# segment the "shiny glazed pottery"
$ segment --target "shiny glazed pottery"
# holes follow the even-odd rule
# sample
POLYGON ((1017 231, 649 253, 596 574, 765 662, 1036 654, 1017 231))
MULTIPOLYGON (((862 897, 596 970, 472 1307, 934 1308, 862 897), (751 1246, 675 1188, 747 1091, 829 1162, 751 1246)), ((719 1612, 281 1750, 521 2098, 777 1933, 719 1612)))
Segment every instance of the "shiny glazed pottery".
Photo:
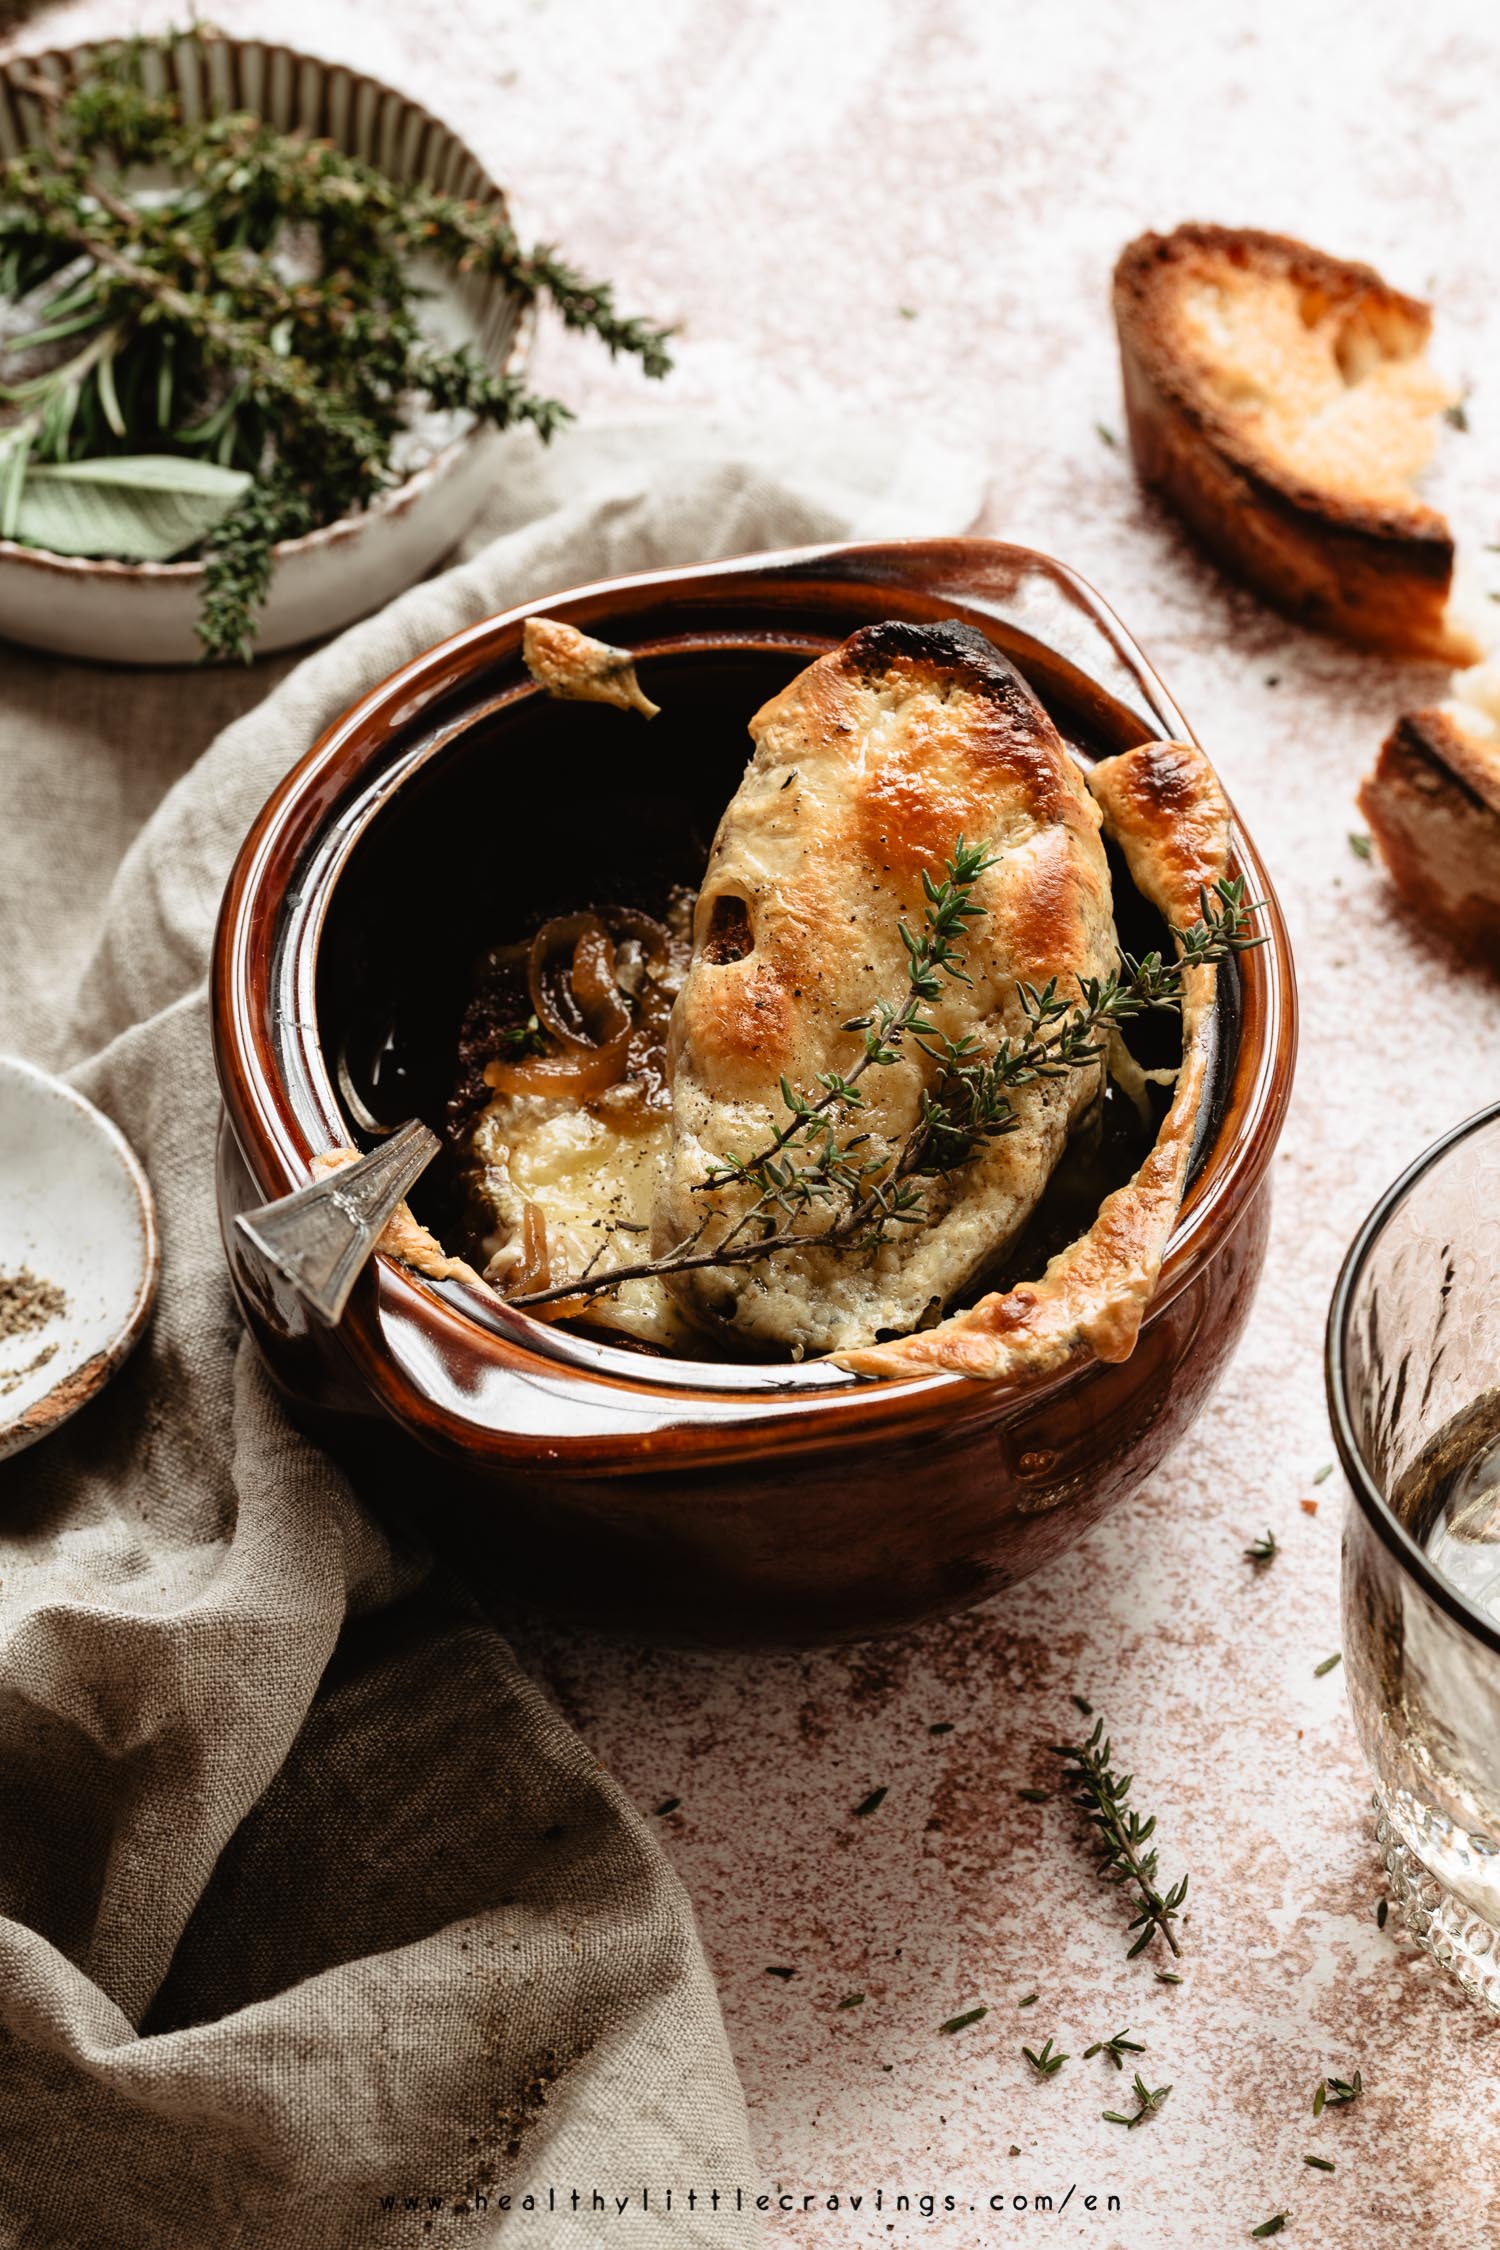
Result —
MULTIPOLYGON (((376 1427, 406 1433, 430 1454, 403 1482, 433 1520, 492 1553, 510 1586, 640 1636, 689 1641, 805 1643, 866 1636, 979 1600, 1060 1553, 1151 1473, 1195 1418, 1243 1327, 1265 1252, 1269 1165, 1291 1089, 1296 997, 1286 932, 1253 844, 1236 828, 1235 867, 1263 907, 1267 942, 1221 972, 1218 1052, 1187 1196, 1134 1355, 1114 1366, 1083 1357, 1044 1382, 1007 1388, 940 1376, 872 1384, 827 1367, 647 1359, 374 1259, 335 1332, 311 1325, 296 1296, 234 1236, 233 1214, 304 1184, 316 1151, 361 1140, 337 1093, 341 1066, 377 1118, 442 1121, 465 986, 476 952, 555 906, 560 869, 571 899, 620 895, 632 865, 695 881, 716 821, 744 769, 749 716, 812 657, 874 620, 960 618, 980 628, 1024 672, 1064 735, 1087 760, 1160 736, 1189 738, 1186 724, 1111 612, 1069 570, 1031 551, 974 539, 824 548, 614 582, 545 602, 545 612, 638 652, 642 686, 664 709, 648 726, 613 710, 546 700, 524 673, 519 609, 462 633, 383 683, 329 730, 270 799, 241 850, 222 908, 214 971, 215 1046, 226 1110, 220 1153, 220 1210, 235 1287, 267 1361, 298 1415, 336 1446, 376 1427)), ((413 1203, 442 1232, 441 1184, 424 1182, 413 1203)))

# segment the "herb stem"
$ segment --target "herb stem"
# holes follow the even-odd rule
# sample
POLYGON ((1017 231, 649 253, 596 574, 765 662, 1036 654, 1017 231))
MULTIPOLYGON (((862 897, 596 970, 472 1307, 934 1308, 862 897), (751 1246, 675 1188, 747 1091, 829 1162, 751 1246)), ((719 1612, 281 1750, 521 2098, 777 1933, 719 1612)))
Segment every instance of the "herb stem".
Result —
POLYGON ((1141 1933, 1128 1949, 1127 1958, 1136 1958, 1159 1932, 1174 1957, 1181 1958, 1181 1949, 1171 1925, 1188 1893, 1188 1877, 1183 1877, 1164 1894, 1158 1885, 1158 1851, 1151 1841, 1157 1824, 1154 1815, 1144 1820, 1127 1802, 1133 1776, 1117 1776, 1112 1767, 1112 1746, 1099 1719, 1085 1744, 1054 1744, 1054 1753, 1064 1761, 1077 1788, 1075 1803, 1085 1811, 1101 1845, 1100 1870, 1111 1881, 1132 1889, 1137 1912, 1128 1927, 1141 1933))

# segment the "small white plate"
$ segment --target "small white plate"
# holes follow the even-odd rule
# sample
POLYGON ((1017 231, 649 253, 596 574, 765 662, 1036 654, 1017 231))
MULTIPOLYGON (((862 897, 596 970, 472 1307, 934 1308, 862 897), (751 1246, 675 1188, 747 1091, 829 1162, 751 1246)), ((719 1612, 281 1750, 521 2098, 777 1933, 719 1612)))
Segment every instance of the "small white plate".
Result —
POLYGON ((0 1339, 0 1460, 23 1449, 55 1428, 97 1393, 133 1348, 147 1322, 158 1282, 159 1252, 152 1194, 142 1167, 117 1127, 65 1083, 14 1057, 0 1057, 0 1275, 24 1269, 65 1292, 66 1308, 45 1325, 0 1339))

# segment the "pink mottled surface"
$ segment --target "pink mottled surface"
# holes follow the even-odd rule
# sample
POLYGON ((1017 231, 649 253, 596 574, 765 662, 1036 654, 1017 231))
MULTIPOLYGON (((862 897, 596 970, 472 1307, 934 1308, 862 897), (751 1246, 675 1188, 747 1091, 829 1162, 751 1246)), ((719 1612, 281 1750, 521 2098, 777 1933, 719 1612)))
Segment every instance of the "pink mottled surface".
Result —
MULTIPOLYGON (((1250 18, 1166 5, 868 0, 531 0, 416 11, 391 0, 220 0, 229 28, 273 32, 399 80, 460 127, 516 193, 522 220, 681 325, 680 368, 659 410, 821 408, 927 421, 990 465, 985 528, 1059 552, 1098 584, 1137 634, 1203 737, 1271 862, 1301 961, 1306 1030, 1296 1101, 1278 1165, 1274 1244, 1253 1326, 1221 1394, 1178 1459, 1069 1558, 1002 1600, 894 1643, 835 1656, 731 1658, 646 1652, 515 1620, 520 1647, 643 1807, 681 1798, 662 1824, 716 1964, 766 2177, 793 2192, 953 2193, 956 2215, 810 2213, 778 2223, 797 2245, 1080 2241, 1126 2250, 1232 2243, 1281 2208, 1293 2243, 1365 2250, 1435 2230, 1468 2247, 1500 2238, 1500 2031, 1374 1925, 1379 1884, 1340 1674, 1312 1675, 1338 1641, 1339 1483, 1311 1481, 1329 1456, 1319 1364, 1323 1315, 1340 1254, 1374 1194, 1430 1138, 1496 1090, 1500 1001, 1403 920, 1378 872, 1351 854, 1352 791, 1393 715, 1440 684, 1300 634, 1221 582, 1135 490, 1126 457, 1095 430, 1122 426, 1106 285, 1117 248, 1140 228, 1197 216, 1299 232, 1438 300, 1441 355, 1474 385, 1470 434, 1448 439, 1444 485, 1489 540, 1500 536, 1500 316, 1496 309, 1499 24, 1491 7, 1270 1, 1250 18), (1094 1882, 1066 1809, 1016 1796, 1054 1777, 1044 1745, 1076 1724, 1070 1690, 1096 1701, 1160 1826, 1164 1871, 1192 1871, 1182 1988, 1125 1961, 1117 1901, 1094 1882), (1100 2122, 1129 2084, 1082 2047, 1124 2027, 1147 2043, 1146 2078, 1174 2089, 1158 2121, 1137 2134, 1100 2122), (1354 2108, 1310 2119, 1317 2078, 1361 2068, 1368 2092, 1354 2108), (984 2211, 989 2195, 1061 2194, 1077 2185, 1063 2218, 984 2211), (1052 2035, 1074 2057, 1056 2079, 1035 2083, 1019 2049, 1052 2035), (1257 1576, 1240 1549, 1269 1523, 1284 1551, 1257 1576), (936 2027, 981 2002, 989 2015, 952 2039, 936 2027), (876 1784, 890 1793, 867 1819, 850 1810, 876 1784)), ((538 372, 599 409, 636 405, 635 378, 549 333, 538 372)), ((121 18, 89 0, 43 19, 59 39, 121 18)))

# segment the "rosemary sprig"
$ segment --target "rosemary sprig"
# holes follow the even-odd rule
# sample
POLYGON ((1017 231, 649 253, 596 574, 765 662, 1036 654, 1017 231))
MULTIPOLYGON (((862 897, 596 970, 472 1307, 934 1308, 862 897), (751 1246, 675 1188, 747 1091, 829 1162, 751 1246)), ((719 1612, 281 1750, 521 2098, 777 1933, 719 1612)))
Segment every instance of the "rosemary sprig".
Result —
POLYGON ((1023 2045, 1021 2052, 1039 2078, 1047 2078, 1057 2074, 1069 2058, 1067 2053, 1053 2050, 1053 2042, 1050 2036, 1039 2051, 1023 2045))
POLYGON ((527 249, 493 209, 392 178, 324 141, 280 132, 251 114, 190 115, 175 96, 148 90, 152 54, 191 39, 207 52, 219 36, 209 25, 97 47, 65 77, 28 72, 21 89, 41 108, 43 141, 0 165, 0 296, 37 306, 36 324, 4 349, 29 356, 0 394, 19 413, 0 436, 0 514, 12 529, 29 467, 124 453, 174 454, 248 472, 256 480, 238 509, 205 543, 208 587, 199 629, 207 653, 248 655, 270 573, 270 545, 365 506, 396 479, 392 452, 418 401, 503 427, 527 421, 545 438, 569 417, 565 406, 486 366, 469 347, 443 347, 423 328, 413 265, 420 258, 499 279, 521 302, 547 301, 565 322, 659 377, 669 369, 665 330, 619 313, 608 285, 584 278, 548 246, 527 249), (133 195, 129 177, 147 168, 166 183, 149 197, 133 195), (32 373, 31 353, 55 354, 32 373))
POLYGON ((1137 1911, 1127 1927, 1141 1932, 1128 1949, 1127 1959, 1136 1958, 1159 1932, 1175 1957, 1182 1952, 1171 1926, 1188 1894, 1186 1875, 1164 1893, 1158 1885, 1158 1851, 1151 1841, 1157 1825, 1155 1816, 1144 1819, 1127 1803, 1133 1777, 1116 1775, 1112 1766, 1112 1746, 1099 1719, 1086 1743, 1053 1745, 1054 1751, 1070 1770, 1069 1777, 1078 1787, 1074 1802, 1087 1814, 1101 1848, 1098 1866, 1108 1881, 1130 1888, 1137 1911))
POLYGON ((699 1190, 743 1189, 751 1200, 711 1243, 704 1236, 718 1214, 710 1212, 690 1236, 659 1257, 610 1267, 508 1300, 520 1308, 592 1295, 631 1280, 759 1261, 791 1246, 868 1251, 885 1239, 891 1226, 923 1224, 930 1185, 968 1163, 984 1141, 1016 1128, 1013 1090, 1091 1067, 1104 1055, 1104 1032, 1149 1010, 1180 1009, 1187 975, 1264 941, 1251 934, 1243 881, 1223 879, 1200 895, 1200 921, 1177 934, 1177 957, 1121 955, 1120 968, 1107 979, 1077 978, 1079 997, 1020 981, 1015 988, 1025 1027, 986 1056, 971 1035, 955 1041, 940 1032, 926 1012, 945 992, 945 980, 970 983, 963 950, 968 924, 983 913, 972 892, 993 859, 960 835, 939 879, 923 870, 924 926, 898 925, 906 957, 907 987, 900 999, 883 998, 842 1028, 863 1043, 847 1070, 817 1073, 816 1092, 779 1084, 786 1120, 752 1155, 712 1161, 699 1190), (866 1131, 841 1132, 846 1121, 859 1128, 866 1101, 858 1083, 868 1070, 898 1063, 910 1042, 937 1065, 912 1127, 893 1150, 881 1150, 866 1131))
POLYGON ((1132 2041, 1125 2031, 1106 2040, 1096 2041, 1084 2050, 1086 2060, 1101 2052, 1107 2055, 1117 2069, 1123 2070, 1125 2054, 1138 2054, 1145 2051, 1145 2043, 1132 2041))
POLYGON ((1156 2116, 1172 2089, 1170 2084, 1154 2090, 1148 2089, 1138 2071, 1134 2076, 1132 2090, 1137 2106, 1133 2113, 1106 2112, 1101 2114, 1103 2121, 1113 2122, 1134 2130, 1156 2116))

